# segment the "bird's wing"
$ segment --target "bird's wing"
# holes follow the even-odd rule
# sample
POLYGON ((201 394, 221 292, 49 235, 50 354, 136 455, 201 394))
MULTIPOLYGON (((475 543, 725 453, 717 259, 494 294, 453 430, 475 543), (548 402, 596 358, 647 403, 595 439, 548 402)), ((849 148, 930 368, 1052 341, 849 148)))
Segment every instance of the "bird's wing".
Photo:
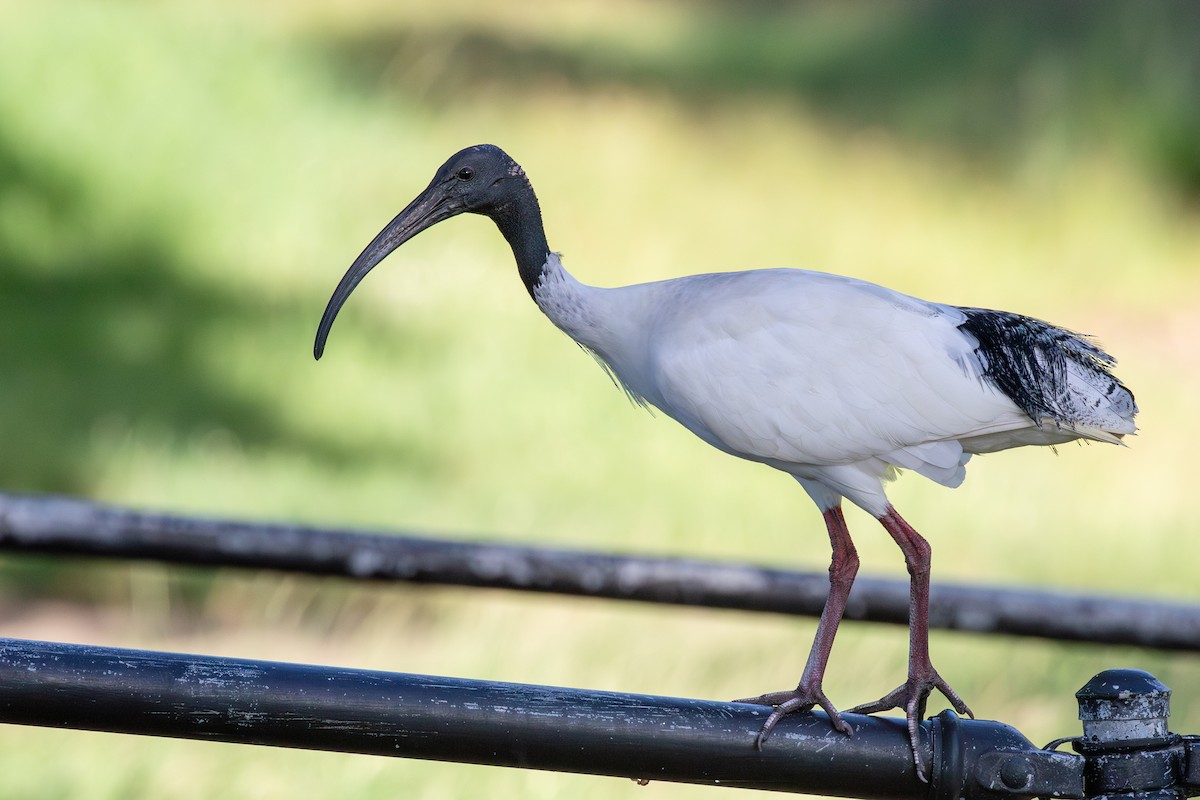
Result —
POLYGON ((1028 426, 1033 423, 1013 403, 985 382, 971 340, 959 331, 961 312, 854 279, 797 270, 767 270, 702 276, 672 282, 670 304, 662 303, 653 334, 652 368, 662 409, 708 442, 739 456, 775 463, 824 466, 881 458, 898 466, 931 470, 929 476, 946 483, 961 480, 962 450, 958 438, 1028 426))

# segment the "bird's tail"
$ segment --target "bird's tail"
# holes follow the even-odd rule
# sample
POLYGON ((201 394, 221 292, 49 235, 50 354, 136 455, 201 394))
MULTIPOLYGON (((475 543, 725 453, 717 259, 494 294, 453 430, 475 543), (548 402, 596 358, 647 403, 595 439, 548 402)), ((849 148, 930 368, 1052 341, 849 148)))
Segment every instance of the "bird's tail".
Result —
POLYGON ((1119 444, 1122 436, 1136 432, 1134 420, 1138 410, 1133 394, 1111 371, 1117 361, 1087 337, 1033 318, 1011 313, 962 307, 966 319, 959 327, 978 341, 976 353, 981 363, 984 379, 1005 394, 1039 426, 1048 425, 1071 431, 1085 438, 1119 444))

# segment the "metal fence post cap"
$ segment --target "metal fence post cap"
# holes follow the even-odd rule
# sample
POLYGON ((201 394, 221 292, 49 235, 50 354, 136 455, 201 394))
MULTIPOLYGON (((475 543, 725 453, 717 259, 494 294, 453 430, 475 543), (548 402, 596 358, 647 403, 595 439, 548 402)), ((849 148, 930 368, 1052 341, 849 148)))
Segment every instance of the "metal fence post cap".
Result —
POLYGON ((1106 741, 1161 738, 1168 734, 1167 719, 1170 714, 1170 689, 1150 673, 1136 669, 1110 669, 1097 674, 1076 693, 1079 719, 1083 721, 1084 738, 1106 741))

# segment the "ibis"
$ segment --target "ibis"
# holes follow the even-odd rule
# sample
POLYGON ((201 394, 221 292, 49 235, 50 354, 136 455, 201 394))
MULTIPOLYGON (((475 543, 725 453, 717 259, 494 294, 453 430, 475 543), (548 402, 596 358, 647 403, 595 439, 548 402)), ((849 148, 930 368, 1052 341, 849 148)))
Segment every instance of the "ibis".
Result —
POLYGON ((1113 443, 1136 431, 1134 395, 1110 372, 1115 360, 1086 337, 1021 314, 929 302, 862 280, 809 270, 765 269, 696 275, 614 288, 594 287, 574 279, 548 245, 537 198, 524 169, 496 145, 477 145, 456 153, 438 169, 430 184, 372 240, 347 270, 328 301, 316 335, 314 354, 319 360, 336 316, 356 286, 385 257, 421 231, 464 212, 489 216, 511 247, 524 288, 547 318, 596 358, 636 404, 656 407, 716 449, 793 475, 821 511, 832 547, 828 596, 797 687, 741 701, 773 707, 753 744, 761 748, 784 715, 821 707, 834 729, 849 735, 854 730, 822 690, 823 676, 859 563, 841 508, 844 498, 876 518, 901 549, 910 576, 909 653, 906 680, 891 693, 851 710, 865 714, 896 708, 904 711, 918 775, 925 776, 917 745, 918 725, 932 690, 938 689, 960 715, 972 712, 932 665, 927 641, 931 546, 889 503, 884 484, 906 469, 951 488, 960 485, 971 456, 1027 445, 1056 445, 1077 439, 1113 443))

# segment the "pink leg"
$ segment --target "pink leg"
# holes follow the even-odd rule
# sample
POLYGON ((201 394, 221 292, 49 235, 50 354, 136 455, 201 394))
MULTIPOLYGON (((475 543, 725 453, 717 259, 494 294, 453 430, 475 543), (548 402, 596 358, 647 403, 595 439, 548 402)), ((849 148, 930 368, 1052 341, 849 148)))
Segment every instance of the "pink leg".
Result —
POLYGON ((848 735, 853 735, 853 728, 845 721, 823 692, 822 681, 840 621, 844 613, 851 587, 859 566, 859 560, 840 508, 836 507, 823 512, 832 545, 832 558, 830 568, 830 589, 804 671, 796 690, 771 693, 740 701, 762 705, 775 705, 774 709, 765 722, 756 740, 756 746, 761 748, 777 722, 790 712, 807 710, 818 704, 828 715, 834 728, 848 735))
POLYGON ((907 682, 877 701, 853 708, 854 713, 872 713, 893 708, 901 708, 906 712, 907 725, 918 775, 925 780, 925 770, 919 755, 917 730, 920 719, 924 717, 928 697, 935 687, 944 694, 958 713, 974 717, 970 710, 957 694, 938 674, 931 663, 929 652, 929 593, 931 549, 927 541, 922 537, 889 504, 886 513, 878 519, 903 551, 910 576, 910 646, 907 682))

